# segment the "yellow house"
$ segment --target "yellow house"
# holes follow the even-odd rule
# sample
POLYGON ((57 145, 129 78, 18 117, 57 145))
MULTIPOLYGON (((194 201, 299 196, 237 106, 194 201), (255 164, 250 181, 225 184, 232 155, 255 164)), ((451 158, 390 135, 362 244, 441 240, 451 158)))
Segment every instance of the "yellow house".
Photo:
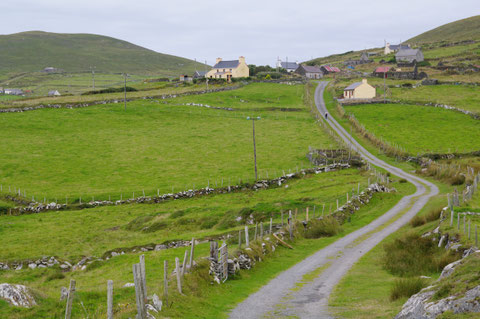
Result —
POLYGON ((232 78, 249 77, 249 69, 244 57, 240 56, 238 60, 224 61, 220 58, 216 58, 216 63, 210 71, 206 75, 207 78, 216 78, 227 79, 228 82, 232 78))
POLYGON ((370 99, 375 97, 376 95, 376 89, 372 86, 367 83, 367 79, 362 79, 362 81, 361 82, 357 82, 350 85, 344 89, 344 93, 343 95, 344 99, 370 99))

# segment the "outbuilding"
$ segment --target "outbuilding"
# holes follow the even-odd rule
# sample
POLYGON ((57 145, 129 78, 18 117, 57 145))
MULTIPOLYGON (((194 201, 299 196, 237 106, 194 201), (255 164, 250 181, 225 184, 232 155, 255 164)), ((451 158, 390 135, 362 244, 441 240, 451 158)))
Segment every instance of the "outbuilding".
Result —
POLYGON ((321 70, 316 66, 300 65, 295 71, 295 73, 299 74, 307 78, 312 79, 319 79, 323 77, 323 74, 321 70))
POLYGON ((61 96, 61 95, 58 90, 53 90, 48 92, 48 96, 52 97, 57 96, 61 96))
POLYGON ((396 54, 395 57, 397 62, 408 62, 406 63, 420 62, 424 61, 424 57, 422 51, 419 49, 407 49, 403 50, 399 50, 396 54))
POLYGON ((371 99, 375 97, 376 95, 376 91, 374 87, 367 83, 367 79, 362 79, 362 81, 361 82, 357 82, 350 85, 344 89, 344 93, 343 95, 344 99, 371 99))

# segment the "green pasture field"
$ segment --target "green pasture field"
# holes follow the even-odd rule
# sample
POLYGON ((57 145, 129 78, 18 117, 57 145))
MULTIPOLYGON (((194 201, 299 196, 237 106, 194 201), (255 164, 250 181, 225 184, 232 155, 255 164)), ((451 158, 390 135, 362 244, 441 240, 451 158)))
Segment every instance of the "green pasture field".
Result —
MULTIPOLYGON (((242 113, 188 106, 173 106, 151 101, 140 100, 128 103, 127 111, 124 111, 123 103, 75 109, 47 109, 29 112, 1 114, 0 119, 0 137, 4 142, 3 151, 0 155, 0 184, 27 191, 26 196, 42 200, 45 196, 49 202, 56 199, 63 202, 67 196, 71 202, 82 197, 84 201, 94 199, 115 199, 141 195, 144 190, 149 195, 183 190, 211 186, 232 185, 242 181, 252 181, 254 174, 252 135, 252 122, 247 120, 246 116, 259 116, 263 119, 256 122, 257 160, 260 178, 276 176, 311 165, 306 157, 309 147, 322 148, 337 148, 333 140, 318 126, 303 104, 302 90, 290 90, 286 100, 297 99, 298 112, 260 111, 242 113)), ((223 96, 235 96, 238 92, 234 90, 223 96)), ((272 94, 265 92, 266 99, 272 98, 272 94)), ((259 107, 271 104, 258 102, 259 107)))
MULTIPOLYGON (((413 192, 413 187, 409 184, 394 182, 393 186, 398 189, 398 193, 384 193, 375 195, 368 205, 357 211, 343 227, 342 232, 333 237, 316 239, 296 239, 293 251, 279 246, 274 253, 266 258, 249 271, 243 271, 237 276, 221 285, 211 285, 205 265, 191 275, 187 275, 184 285, 185 296, 178 296, 171 276, 169 301, 173 303, 171 307, 162 309, 162 316, 177 318, 225 318, 232 307, 262 286, 279 273, 341 237, 369 223, 390 208, 403 196, 413 192)), ((86 271, 62 273, 56 268, 14 271, 0 271, 0 281, 24 284, 34 289, 39 306, 28 309, 18 309, 0 301, 0 316, 14 318, 61 317, 64 311, 64 302, 58 301, 60 288, 68 285, 70 278, 77 281, 77 297, 74 302, 73 315, 78 316, 104 317, 106 312, 106 280, 110 279, 114 281, 114 310, 116 318, 127 318, 135 315, 134 288, 122 288, 125 283, 132 282, 131 265, 138 262, 138 254, 125 254, 111 259, 107 262, 99 262, 86 271)), ((224 211, 232 207, 241 207, 246 202, 259 205, 276 205, 275 201, 295 201, 303 197, 315 196, 322 200, 337 192, 348 190, 351 185, 344 185, 359 179, 366 179, 353 170, 318 175, 314 177, 289 183, 289 187, 262 191, 223 195, 206 198, 172 202, 172 204, 196 209, 197 206, 216 207, 215 202, 222 201, 224 211), (333 185, 323 187, 327 181, 333 185)), ((118 225, 118 221, 126 222, 135 216, 124 217, 125 213, 113 218, 124 207, 115 207, 116 213, 111 214, 95 210, 70 213, 82 219, 76 225, 81 226, 85 221, 93 219, 95 224, 84 224, 82 233, 72 235, 69 239, 61 235, 56 240, 60 242, 66 240, 65 246, 70 246, 71 251, 79 250, 79 254, 89 254, 85 247, 105 248, 101 238, 106 235, 105 243, 113 239, 104 228, 118 225), (90 232, 98 232, 95 240, 90 232), (100 226, 100 219, 105 224, 100 226)), ((184 248, 145 253, 148 295, 155 293, 162 297, 163 281, 163 261, 167 260, 171 270, 175 257, 183 258, 184 248)), ((23 228, 23 234, 39 223, 39 216, 44 221, 52 216, 52 231, 63 233, 62 227, 71 228, 72 218, 66 217, 61 221, 53 222, 55 213, 42 214, 8 218, 7 223, 13 222, 13 228, 23 228), (29 219, 30 227, 22 223, 29 219)), ((201 244, 196 247, 196 261, 202 263, 200 258, 208 255, 208 244, 201 244)), ((49 252, 50 248, 40 240, 34 240, 35 245, 40 244, 39 251, 49 252)), ((152 212, 154 207, 162 209, 164 205, 143 205, 152 212)), ((7 248, 16 245, 13 240, 3 245, 7 248)), ((234 243, 228 251, 232 254, 235 249, 234 243)), ((121 246, 122 242, 115 242, 111 245, 121 246)), ((54 239, 52 235, 48 242, 53 243, 54 239)), ((188 237, 192 233, 183 233, 188 237)), ((139 206, 131 208, 136 210, 139 206)))
POLYGON ((285 186, 259 191, 244 191, 223 195, 212 195, 194 199, 169 201, 159 205, 151 204, 142 204, 115 206, 107 206, 77 211, 62 211, 20 216, 0 216, 2 223, 0 230, 3 244, 0 254, 0 261, 33 258, 49 255, 54 255, 73 261, 79 259, 84 255, 100 256, 107 251, 115 248, 158 243, 168 240, 198 238, 225 232, 241 224, 230 221, 243 209, 249 209, 265 221, 269 221, 270 215, 280 220, 280 211, 298 208, 302 211, 307 207, 317 206, 317 215, 325 203, 327 211, 336 208, 336 198, 342 205, 346 200, 346 193, 357 188, 358 183, 365 189, 368 176, 355 168, 315 175, 302 179, 288 181, 285 186), (28 244, 35 240, 35 245, 28 244))
POLYGON ((397 100, 397 99, 409 101, 413 102, 445 104, 474 112, 480 113, 480 90, 478 86, 464 85, 435 85, 431 86, 422 86, 415 88, 392 88, 390 89, 393 99, 397 100))
MULTIPOLYGON (((63 104, 72 103, 101 102, 105 100, 119 100, 119 102, 123 102, 124 96, 124 92, 119 93, 110 93, 87 95, 80 95, 53 97, 39 97, 14 101, 0 105, 0 107, 12 107, 32 106, 44 104, 63 104)), ((200 91, 205 90, 205 85, 180 85, 176 87, 160 85, 151 90, 145 90, 133 92, 127 92, 127 99, 139 99, 148 96, 150 97, 171 94, 178 94, 188 92, 200 91)), ((228 85, 210 85, 210 89, 220 88, 228 85)))
POLYGON ((303 109, 302 102, 299 98, 303 95, 305 89, 304 85, 292 85, 268 83, 257 83, 244 86, 234 91, 219 92, 194 96, 186 96, 167 100, 171 104, 196 103, 205 104, 216 107, 232 108, 236 109, 265 110, 286 109, 290 110, 294 109, 298 110, 303 109))
POLYGON ((16 100, 23 98, 24 97, 12 95, 0 94, 0 102, 16 100))
POLYGON ((395 143, 404 148, 411 154, 461 152, 468 152, 480 149, 480 143, 476 134, 480 129, 480 121, 474 119, 469 116, 454 111, 431 107, 402 104, 370 104, 345 107, 346 112, 354 114, 356 119, 369 131, 391 143, 395 143))

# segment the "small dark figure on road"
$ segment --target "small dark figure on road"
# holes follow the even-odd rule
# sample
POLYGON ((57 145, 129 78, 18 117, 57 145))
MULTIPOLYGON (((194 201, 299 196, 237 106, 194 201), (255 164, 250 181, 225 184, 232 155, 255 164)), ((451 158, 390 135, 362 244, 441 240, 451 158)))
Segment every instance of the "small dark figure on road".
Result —
POLYGON ((328 113, 326 111, 325 115, 325 119, 328 119, 328 113))

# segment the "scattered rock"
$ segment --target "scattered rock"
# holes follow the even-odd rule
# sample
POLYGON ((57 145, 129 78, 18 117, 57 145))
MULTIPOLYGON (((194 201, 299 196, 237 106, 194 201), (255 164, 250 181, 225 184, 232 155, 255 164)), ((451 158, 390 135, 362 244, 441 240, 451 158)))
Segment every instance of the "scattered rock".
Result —
POLYGON ((65 287, 61 287, 60 297, 60 301, 65 300, 68 296, 68 289, 65 287))
POLYGON ((34 298, 27 287, 22 285, 18 285, 12 284, 4 283, 0 285, 0 298, 5 300, 9 303, 15 306, 20 307, 29 308, 35 306, 36 302, 34 298))
POLYGON ((126 288, 133 287, 136 285, 133 283, 126 283, 123 287, 126 288))

